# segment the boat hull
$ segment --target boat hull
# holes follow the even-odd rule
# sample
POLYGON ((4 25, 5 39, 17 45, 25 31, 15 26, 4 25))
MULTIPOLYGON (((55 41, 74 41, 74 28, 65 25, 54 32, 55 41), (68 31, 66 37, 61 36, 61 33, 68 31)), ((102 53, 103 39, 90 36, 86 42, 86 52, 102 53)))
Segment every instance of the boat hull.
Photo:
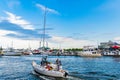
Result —
POLYGON ((32 64, 33 68, 36 73, 48 76, 55 77, 65 77, 66 72, 63 72, 51 70, 50 71, 39 65, 34 62, 32 62, 32 64))
POLYGON ((103 55, 99 54, 81 54, 78 56, 85 57, 101 57, 103 55))
POLYGON ((8 52, 3 54, 5 56, 21 56, 22 54, 23 53, 18 53, 12 52, 8 52))

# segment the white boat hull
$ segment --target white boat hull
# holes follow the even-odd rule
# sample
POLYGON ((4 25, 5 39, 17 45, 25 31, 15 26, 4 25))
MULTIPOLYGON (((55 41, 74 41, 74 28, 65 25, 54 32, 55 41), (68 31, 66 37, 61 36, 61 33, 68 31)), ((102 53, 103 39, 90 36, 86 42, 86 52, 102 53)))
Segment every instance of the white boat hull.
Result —
POLYGON ((101 53, 98 53, 94 51, 82 51, 84 52, 80 52, 78 55, 78 56, 85 57, 101 57, 102 56, 101 53))
POLYGON ((101 57, 103 55, 99 54, 83 54, 85 53, 81 54, 78 56, 85 57, 101 57))
POLYGON ((37 64, 33 61, 32 64, 34 71, 40 74, 48 76, 57 77, 65 77, 66 73, 67 72, 63 72, 51 70, 50 71, 41 66, 37 64))
POLYGON ((11 52, 7 52, 2 55, 7 56, 21 56, 22 54, 23 53, 19 53, 11 52))

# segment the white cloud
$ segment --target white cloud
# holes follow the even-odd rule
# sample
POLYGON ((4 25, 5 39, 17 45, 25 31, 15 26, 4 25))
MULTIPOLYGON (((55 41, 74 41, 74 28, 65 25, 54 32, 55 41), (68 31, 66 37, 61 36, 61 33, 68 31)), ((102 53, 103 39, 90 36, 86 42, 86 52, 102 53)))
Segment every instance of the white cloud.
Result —
POLYGON ((11 43, 13 42, 13 47, 15 48, 19 48, 20 49, 25 48, 23 49, 29 48, 29 46, 30 44, 32 49, 37 49, 39 46, 39 42, 34 40, 33 41, 31 40, 21 40, 13 38, 4 37, 0 36, 1 41, 0 42, 0 46, 4 47, 2 48, 12 47, 11 43))
MULTIPOLYGON (((51 36, 53 37, 45 41, 49 42, 48 43, 48 47, 53 48, 80 48, 87 45, 94 45, 95 47, 96 43, 94 41, 84 40, 78 40, 70 38, 65 37, 53 36, 51 36)), ((0 46, 5 47, 3 48, 11 47, 11 43, 13 42, 13 47, 16 48, 28 48, 29 46, 30 43, 32 49, 37 49, 39 46, 39 41, 37 40, 23 40, 14 38, 10 38, 5 36, 6 34, 11 33, 18 34, 16 33, 11 31, 1 30, 0 29, 1 34, 0 35, 0 40, 1 38, 0 42, 0 46)))
POLYGON ((8 16, 6 19, 10 22, 14 24, 20 25, 22 28, 27 29, 34 29, 30 22, 27 21, 21 18, 23 17, 19 16, 16 16, 15 14, 5 11, 5 12, 8 16))
POLYGON ((10 38, 5 36, 6 34, 11 33, 17 34, 17 33, 10 31, 4 30, 0 30, 0 34, 1 32, 0 37, 0 46, 4 47, 2 48, 12 47, 11 43, 13 42, 13 47, 16 48, 20 48, 20 49, 24 48, 28 48, 29 46, 29 44, 32 46, 30 47, 34 49, 39 47, 39 41, 35 40, 23 40, 14 38, 10 38))
MULTIPOLYGON (((5 30, 0 30, 0 46, 2 46, 4 48, 11 47, 11 43, 13 40, 13 44, 14 48, 28 48, 28 44, 30 44, 32 48, 38 48, 39 46, 39 41, 35 40, 23 40, 15 38, 5 36, 8 34, 11 34, 22 35, 17 32, 5 30)), ((7 20, 11 23, 16 24, 25 29, 34 29, 31 24, 31 23, 21 18, 21 16, 16 16, 15 14, 5 11, 5 13, 9 16, 7 17, 0 17, 0 21, 7 20)))
MULTIPOLYGON (((94 41, 84 40, 75 39, 66 37, 55 36, 51 36, 53 37, 47 40, 49 44, 49 47, 54 48, 60 48, 61 45, 61 48, 80 48, 86 45, 95 45, 96 43, 94 41)), ((1 41, 0 39, 0 45, 2 45, 4 47, 11 46, 11 43, 13 40, 14 48, 28 48, 29 44, 30 44, 32 48, 38 48, 39 46, 39 41, 35 40, 21 40, 19 39, 6 37, 5 35, 10 33, 19 34, 11 31, 0 30, 1 33, 0 36, 1 41)), ((16 16, 15 14, 5 11, 5 12, 8 16, 6 19, 10 22, 14 24, 20 25, 22 28, 27 29, 34 29, 29 22, 21 18, 21 16, 16 16), (21 25, 23 24, 29 24, 27 25, 21 25)))
POLYGON ((51 9, 40 4, 36 4, 36 6, 40 8, 41 10, 45 11, 45 10, 52 13, 57 14, 61 14, 59 12, 53 9, 51 9))
POLYGON ((49 40, 50 44, 51 47, 58 48, 61 46, 61 48, 80 48, 87 45, 92 45, 96 46, 96 42, 95 41, 85 40, 79 40, 78 38, 78 40, 71 38, 63 37, 55 36, 51 36, 53 37, 49 40))
POLYGON ((4 30, 0 30, 0 36, 4 36, 11 33, 15 34, 19 34, 17 33, 12 31, 4 30))

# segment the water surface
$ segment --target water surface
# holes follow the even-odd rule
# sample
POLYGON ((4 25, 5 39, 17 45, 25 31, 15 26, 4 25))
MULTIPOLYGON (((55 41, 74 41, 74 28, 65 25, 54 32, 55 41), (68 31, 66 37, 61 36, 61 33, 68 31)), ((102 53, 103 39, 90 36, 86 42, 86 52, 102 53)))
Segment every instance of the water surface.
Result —
POLYGON ((87 58, 71 56, 48 56, 48 59, 49 61, 54 63, 57 58, 59 58, 61 61, 64 69, 68 71, 69 73, 69 74, 68 78, 59 78, 55 79, 57 78, 48 77, 40 75, 37 75, 37 74, 33 72, 33 69, 31 63, 33 60, 40 64, 41 58, 41 56, 39 55, 34 55, 32 56, 6 56, 0 57, 0 80, 82 80, 80 79, 85 80, 116 80, 120 79, 120 58, 109 57, 91 58, 87 58))

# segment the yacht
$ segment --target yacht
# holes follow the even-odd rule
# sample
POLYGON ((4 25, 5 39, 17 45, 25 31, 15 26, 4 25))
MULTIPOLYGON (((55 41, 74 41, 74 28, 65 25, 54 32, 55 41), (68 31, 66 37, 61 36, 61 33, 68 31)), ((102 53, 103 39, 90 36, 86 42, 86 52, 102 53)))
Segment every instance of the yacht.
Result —
POLYGON ((100 52, 96 50, 92 49, 87 49, 89 50, 84 50, 78 53, 78 56, 85 57, 101 57, 102 56, 100 52))

